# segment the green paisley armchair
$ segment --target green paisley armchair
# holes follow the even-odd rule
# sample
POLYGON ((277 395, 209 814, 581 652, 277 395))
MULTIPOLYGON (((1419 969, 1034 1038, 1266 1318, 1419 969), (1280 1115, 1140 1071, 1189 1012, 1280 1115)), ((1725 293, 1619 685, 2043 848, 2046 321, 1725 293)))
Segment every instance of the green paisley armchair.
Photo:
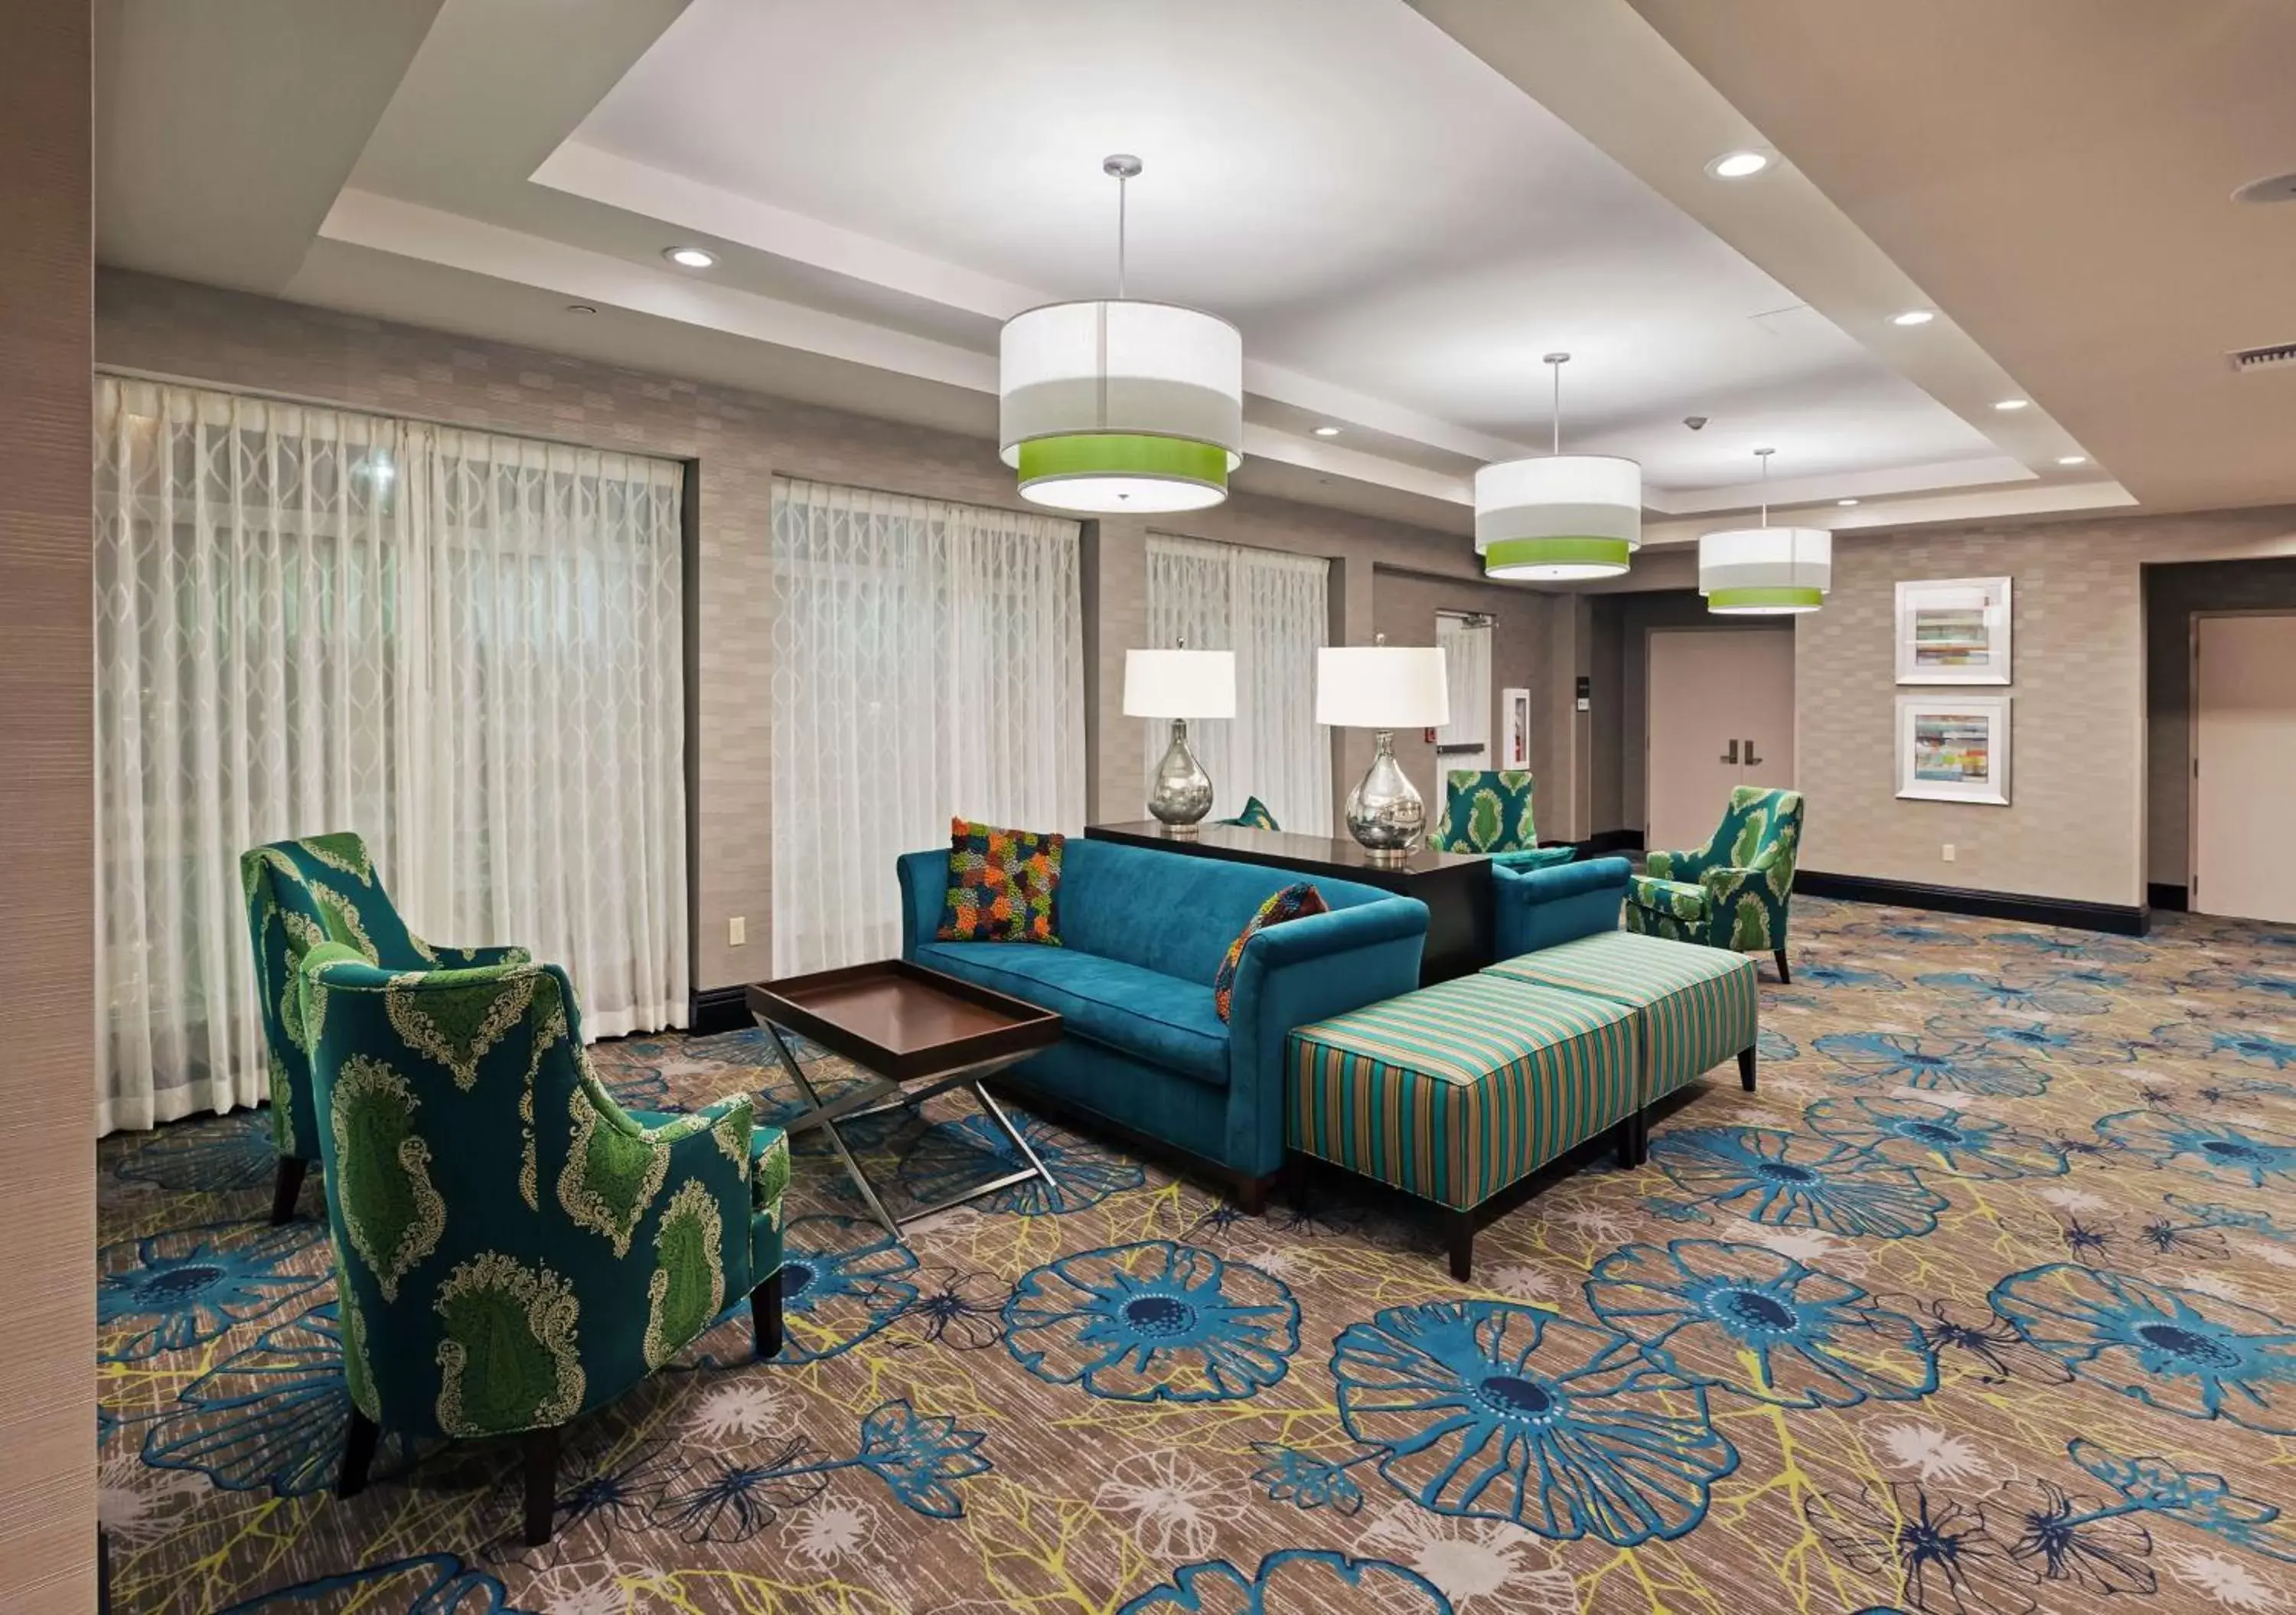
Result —
POLYGON ((320 1159, 320 1137, 313 1108, 309 1047, 297 1012, 297 968, 311 948, 328 941, 343 944, 370 963, 391 971, 410 971, 526 962, 529 955, 522 947, 455 948, 434 946, 412 934, 382 887, 363 840, 356 832, 338 832, 261 845, 242 854, 241 865, 267 1056, 272 1125, 278 1161, 272 1221, 283 1224, 292 1216, 308 1166, 320 1159))
POLYGON ((1722 824, 1704 848, 1688 852, 1652 851, 1647 855, 1645 871, 1631 881, 1623 915, 1625 929, 1738 952, 1772 952, 1782 981, 1791 981, 1786 950, 1788 910, 1804 813, 1804 797, 1792 791, 1738 786, 1722 824))
POLYGON ((1446 803, 1441 818, 1427 835, 1427 847, 1432 851, 1490 855, 1495 862, 1519 870, 1545 867, 1570 862, 1577 849, 1570 846, 1545 848, 1538 846, 1533 815, 1533 775, 1528 771, 1482 771, 1458 769, 1447 772, 1446 803))
POLYGON ((554 1521, 559 1431, 640 1383, 748 1295, 757 1355, 769 1358, 781 1349, 782 1200, 791 1171, 784 1135, 753 1124, 752 1096, 740 1093, 685 1115, 623 1111, 599 1084, 581 1041, 577 997, 560 966, 526 963, 409 974, 375 967, 349 945, 325 942, 308 952, 299 977, 301 1022, 313 1055, 314 1097, 352 1414, 337 1490, 343 1496, 362 1489, 381 1430, 417 1438, 522 1437, 527 1543, 547 1541, 554 1521))

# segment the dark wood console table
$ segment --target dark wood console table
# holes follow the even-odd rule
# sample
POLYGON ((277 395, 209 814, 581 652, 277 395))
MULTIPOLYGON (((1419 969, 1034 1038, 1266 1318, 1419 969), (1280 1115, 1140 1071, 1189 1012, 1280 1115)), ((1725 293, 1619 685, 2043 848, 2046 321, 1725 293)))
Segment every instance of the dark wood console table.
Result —
POLYGON ((1418 898, 1430 908, 1430 925, 1422 964, 1422 986, 1468 974, 1493 962, 1493 879, 1487 857, 1418 850, 1398 867, 1372 865, 1364 848, 1353 840, 1207 824, 1192 838, 1173 837, 1159 822, 1149 820, 1086 826, 1086 838, 1343 879, 1418 898))

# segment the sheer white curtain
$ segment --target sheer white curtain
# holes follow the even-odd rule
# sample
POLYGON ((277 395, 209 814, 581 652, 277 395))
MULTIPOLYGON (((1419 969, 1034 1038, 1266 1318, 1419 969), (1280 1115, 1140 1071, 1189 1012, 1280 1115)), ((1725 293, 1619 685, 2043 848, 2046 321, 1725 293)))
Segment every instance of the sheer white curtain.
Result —
POLYGON ((1453 768, 1488 768, 1493 767, 1491 740, 1494 698, 1492 685, 1492 622, 1488 617, 1439 612, 1436 623, 1437 645, 1444 651, 1451 721, 1438 730, 1439 768, 1445 773, 1453 768), (1480 748, 1480 751, 1450 751, 1451 747, 1480 748))
POLYGON ((1074 521, 783 479, 775 483, 772 521, 773 969, 778 975, 885 958, 899 952, 899 906, 893 865, 899 853, 947 844, 952 816, 1028 830, 1080 832, 1085 796, 1080 530, 1074 521))
POLYGON ((391 893, 417 932, 450 943, 517 942, 570 968, 592 1035, 684 1023, 689 987, 685 860, 679 466, 668 463, 438 429, 419 423, 104 376, 95 389, 98 1113, 104 1131, 257 1103, 267 1090, 237 857, 260 841, 345 828, 365 837, 391 893))
MULTIPOLYGON (((1314 723, 1315 652, 1327 642, 1329 562, 1323 559, 1151 533, 1148 539, 1147 622, 1150 646, 1228 650, 1236 653, 1237 716, 1232 720, 1191 720, 1190 742, 1215 783, 1214 817, 1231 816, 1256 794, 1284 829, 1328 835, 1332 823, 1330 732, 1314 723)), ((1168 744, 1168 725, 1146 724, 1145 753, 1151 768, 1168 744)))

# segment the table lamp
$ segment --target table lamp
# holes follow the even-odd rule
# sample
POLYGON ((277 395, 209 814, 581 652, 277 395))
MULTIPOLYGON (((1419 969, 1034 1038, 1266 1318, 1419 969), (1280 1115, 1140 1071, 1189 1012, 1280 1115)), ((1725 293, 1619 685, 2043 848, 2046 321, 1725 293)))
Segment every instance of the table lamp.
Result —
POLYGON ((1449 704, 1443 651, 1436 646, 1389 647, 1380 635, 1372 647, 1328 647, 1318 650, 1316 718, 1322 725, 1374 729, 1376 751, 1369 771, 1350 792, 1344 806, 1347 825, 1375 866, 1400 865, 1422 840, 1425 818, 1424 801, 1400 768, 1391 748, 1394 729, 1439 726, 1449 721, 1449 704))
POLYGON ((1155 770, 1147 805, 1150 812, 1174 837, 1193 838, 1213 804, 1214 784, 1187 743, 1188 718, 1229 718, 1235 714, 1234 658, 1231 652, 1188 651, 1184 643, 1171 650, 1130 650, 1127 652, 1123 710, 1127 716, 1171 719, 1169 745, 1155 770))

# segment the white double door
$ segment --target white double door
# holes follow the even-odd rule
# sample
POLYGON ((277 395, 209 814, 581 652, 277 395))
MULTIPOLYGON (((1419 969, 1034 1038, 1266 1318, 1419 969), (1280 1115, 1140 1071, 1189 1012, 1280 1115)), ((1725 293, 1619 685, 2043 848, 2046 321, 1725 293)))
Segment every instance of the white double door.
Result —
POLYGON ((2291 802, 2296 802, 2296 615, 2240 614, 2197 617, 2194 623, 2192 810, 2194 911, 2296 924, 2296 865, 2288 857, 2291 802))
POLYGON ((1707 627, 1652 630, 1648 636, 1646 754, 1646 847, 1672 850, 1702 848, 1719 824, 1735 786, 1791 787, 1794 781, 1794 644, 1792 627, 1773 628, 1707 627))

